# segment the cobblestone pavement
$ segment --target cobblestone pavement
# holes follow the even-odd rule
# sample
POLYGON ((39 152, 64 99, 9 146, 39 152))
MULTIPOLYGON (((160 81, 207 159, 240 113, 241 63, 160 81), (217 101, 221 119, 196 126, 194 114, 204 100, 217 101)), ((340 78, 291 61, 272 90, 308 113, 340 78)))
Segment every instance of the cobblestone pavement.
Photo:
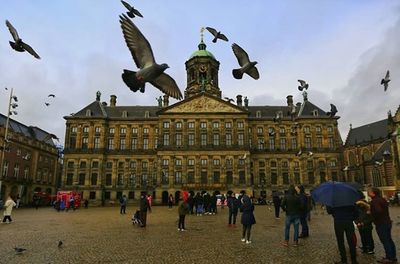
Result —
MULTIPOLYGON (((131 223, 131 215, 137 207, 130 204, 127 215, 119 215, 119 207, 93 208, 58 213, 51 208, 27 209, 17 209, 13 211, 14 222, 10 224, 0 224, 0 263, 167 263, 322 263, 332 263, 340 258, 334 236, 332 218, 321 211, 312 213, 309 238, 302 240, 299 247, 282 247, 284 216, 276 220, 268 206, 256 206, 255 213, 257 224, 253 226, 251 245, 240 242, 241 234, 240 224, 237 228, 227 227, 227 209, 219 210, 218 215, 200 216, 189 215, 186 219, 187 232, 178 232, 177 227, 177 208, 153 207, 153 212, 148 215, 148 224, 146 228, 139 228, 131 223), (16 246, 28 249, 22 254, 16 254, 13 249, 16 246), (63 241, 63 247, 57 248, 59 239, 63 241)), ((374 263, 385 254, 374 230, 376 252, 375 256, 358 253, 359 263, 374 263)), ((400 247, 400 223, 400 207, 392 207, 391 216, 395 223, 392 232, 398 251, 400 247)))

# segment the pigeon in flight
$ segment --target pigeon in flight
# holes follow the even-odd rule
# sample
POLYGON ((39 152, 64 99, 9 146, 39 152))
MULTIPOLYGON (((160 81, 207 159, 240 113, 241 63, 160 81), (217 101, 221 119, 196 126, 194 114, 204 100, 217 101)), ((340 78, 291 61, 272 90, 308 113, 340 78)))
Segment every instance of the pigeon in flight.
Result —
POLYGON ((217 39, 222 39, 220 40, 228 41, 228 38, 223 34, 219 31, 218 31, 215 29, 210 27, 206 27, 206 28, 214 37, 215 38, 211 41, 214 43, 218 42, 217 41, 217 39))
POLYGON ((225 100, 229 102, 229 103, 234 102, 234 99, 228 97, 224 97, 225 100))
POLYGON ((330 104, 331 108, 330 112, 327 112, 327 115, 331 117, 334 117, 337 112, 338 112, 336 106, 332 104, 330 104))
POLYGON ((54 139, 58 141, 59 141, 59 139, 56 135, 52 134, 48 134, 48 136, 47 134, 43 140, 44 141, 46 141, 50 139, 54 139))
POLYGON ((298 80, 298 81, 300 84, 300 86, 298 86, 299 91, 303 91, 304 89, 307 90, 309 85, 303 80, 298 80))
POLYGON ((177 99, 181 99, 182 95, 174 79, 165 73, 164 72, 169 66, 165 63, 160 65, 155 62, 152 49, 148 41, 130 19, 123 14, 120 18, 121 26, 126 43, 139 70, 136 72, 124 69, 122 76, 122 78, 126 85, 134 92, 138 90, 143 93, 145 90, 145 83, 149 82, 167 95, 177 99))
POLYGON ((302 155, 302 150, 300 149, 298 153, 297 152, 296 156, 299 157, 302 155))
POLYGON ((313 156, 313 152, 309 151, 308 154, 308 156, 311 156, 309 157, 313 156))
POLYGON ((49 94, 48 97, 52 97, 54 98, 57 97, 53 94, 49 94))
POLYGON ((47 107, 51 104, 50 103, 45 102, 45 104, 47 107))
POLYGON ((233 76, 237 79, 241 79, 244 73, 246 73, 256 80, 259 79, 259 73, 256 67, 254 66, 258 63, 256 61, 252 62, 250 60, 248 55, 240 46, 233 42, 232 47, 233 51, 238 61, 241 68, 232 70, 233 76))
POLYGON ((11 47, 15 50, 19 52, 23 52, 26 51, 28 52, 35 57, 35 58, 40 59, 40 56, 34 51, 32 47, 22 41, 22 39, 20 39, 16 30, 8 20, 6 20, 6 24, 15 42, 9 41, 11 47))
POLYGON ((384 87, 384 91, 386 91, 388 87, 388 85, 390 81, 390 73, 388 69, 387 71, 384 79, 381 80, 381 85, 385 86, 384 87))
POLYGON ((24 252, 25 250, 26 252, 26 249, 17 247, 14 248, 14 249, 17 254, 20 254, 24 252))
POLYGON ((135 15, 143 18, 142 14, 136 9, 128 3, 122 0, 121 1, 121 2, 128 10, 128 12, 127 13, 129 17, 134 18, 135 16, 135 15))
POLYGON ((268 132, 269 136, 274 136, 275 134, 274 128, 273 130, 272 128, 268 130, 270 131, 268 132))

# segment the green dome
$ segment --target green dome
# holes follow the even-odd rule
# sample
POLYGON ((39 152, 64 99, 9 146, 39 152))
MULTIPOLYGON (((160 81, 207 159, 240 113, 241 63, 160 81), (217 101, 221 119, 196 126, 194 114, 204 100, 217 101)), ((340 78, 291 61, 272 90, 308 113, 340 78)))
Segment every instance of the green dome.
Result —
POLYGON ((198 46, 199 50, 198 50, 193 53, 192 54, 189 59, 196 57, 210 57, 214 59, 215 59, 214 55, 210 52, 206 50, 206 45, 202 40, 201 42, 198 46))

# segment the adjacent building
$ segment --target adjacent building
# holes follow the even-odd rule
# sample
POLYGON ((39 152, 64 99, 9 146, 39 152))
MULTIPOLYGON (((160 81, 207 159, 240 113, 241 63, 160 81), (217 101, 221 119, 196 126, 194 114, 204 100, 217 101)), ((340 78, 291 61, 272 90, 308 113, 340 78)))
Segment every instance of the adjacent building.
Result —
POLYGON ((218 79, 219 63, 202 41, 186 63, 187 83, 183 100, 170 105, 168 96, 160 97, 156 106, 117 106, 117 96, 112 95, 109 104, 102 102, 100 91, 96 95, 96 100, 74 114, 64 117, 66 121, 63 184, 64 189, 83 191, 83 197, 90 199, 91 203, 103 204, 115 200, 121 195, 125 195, 130 199, 138 199, 141 191, 145 191, 153 195, 156 202, 166 202, 170 192, 178 196, 180 191, 239 191, 243 189, 253 195, 269 194, 273 190, 285 189, 291 184, 304 184, 309 189, 326 180, 342 180, 342 143, 338 128, 337 117, 330 117, 320 108, 308 100, 305 92, 303 102, 294 103, 291 95, 287 96, 285 104, 278 106, 252 106, 248 98, 238 94, 235 100, 227 98, 222 99, 218 79))

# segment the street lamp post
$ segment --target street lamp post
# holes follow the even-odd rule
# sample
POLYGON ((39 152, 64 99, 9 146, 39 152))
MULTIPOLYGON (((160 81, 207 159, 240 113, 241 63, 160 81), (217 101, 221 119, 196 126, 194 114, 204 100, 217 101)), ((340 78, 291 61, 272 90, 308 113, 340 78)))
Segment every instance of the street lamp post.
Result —
POLYGON ((17 102, 18 102, 17 96, 13 95, 13 88, 11 88, 9 100, 7 115, 7 119, 6 120, 4 137, 1 155, 0 164, 0 199, 2 198, 2 194, 1 192, 2 188, 3 170, 4 164, 5 152, 7 147, 7 143, 9 142, 8 136, 8 132, 9 122, 10 115, 17 115, 17 113, 14 109, 18 106, 17 102))

